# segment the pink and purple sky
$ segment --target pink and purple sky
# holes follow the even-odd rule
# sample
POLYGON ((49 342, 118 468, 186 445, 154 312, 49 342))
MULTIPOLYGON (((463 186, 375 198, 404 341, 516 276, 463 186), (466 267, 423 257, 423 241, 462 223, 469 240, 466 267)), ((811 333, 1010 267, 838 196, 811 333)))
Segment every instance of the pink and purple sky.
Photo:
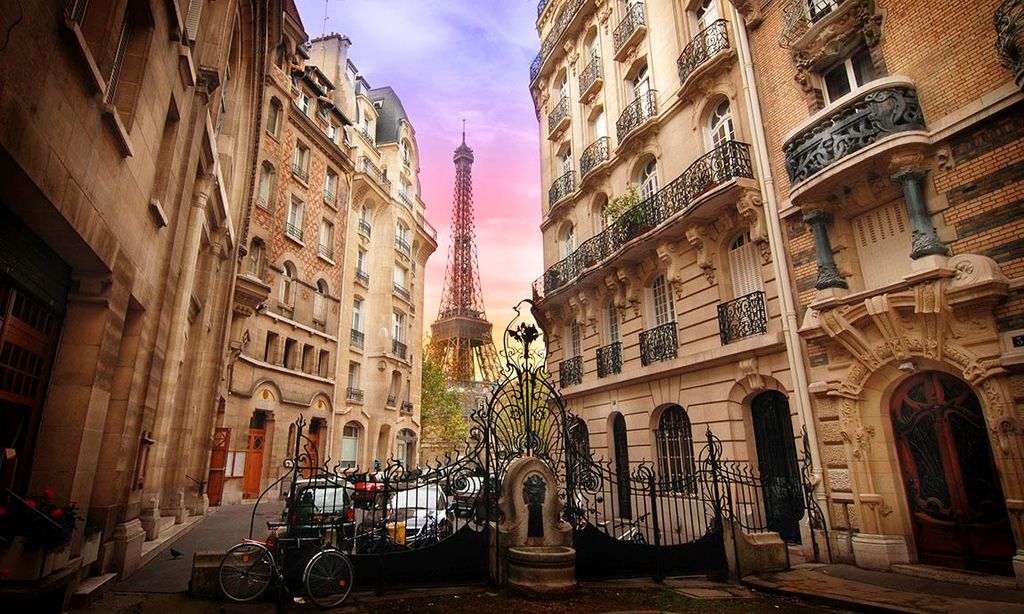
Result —
POLYGON ((538 126, 528 88, 529 65, 537 52, 536 5, 528 1, 488 0, 329 0, 325 12, 325 0, 295 0, 310 38, 332 31, 347 35, 353 41, 349 56, 373 88, 389 85, 398 93, 415 128, 421 159, 420 177, 427 218, 437 228, 439 247, 426 266, 425 293, 427 326, 436 318, 449 244, 454 172, 452 153, 461 140, 462 118, 467 120, 467 143, 475 152, 473 172, 476 235, 486 313, 495 326, 496 340, 513 314, 512 307, 530 295, 530 283, 542 273, 538 126))

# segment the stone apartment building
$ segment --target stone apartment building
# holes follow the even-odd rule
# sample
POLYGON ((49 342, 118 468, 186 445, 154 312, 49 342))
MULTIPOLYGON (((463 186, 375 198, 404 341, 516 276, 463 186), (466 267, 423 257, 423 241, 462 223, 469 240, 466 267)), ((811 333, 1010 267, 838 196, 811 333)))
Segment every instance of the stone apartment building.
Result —
MULTIPOLYGON (((786 484, 799 480, 797 446, 810 407, 793 348, 795 330, 788 269, 778 241, 772 241, 763 206, 763 169, 754 156, 750 100, 744 95, 739 32, 743 25, 727 1, 680 2, 673 0, 628 1, 563 0, 540 3, 537 25, 543 43, 531 70, 531 86, 541 123, 541 186, 547 189, 542 222, 545 272, 533 287, 549 342, 548 361, 571 411, 584 420, 593 453, 611 461, 621 480, 641 460, 655 461, 660 480, 680 481, 693 471, 709 428, 723 441, 725 458, 751 461, 786 484), (610 200, 620 214, 606 215, 610 200)), ((794 521, 779 529, 789 541, 801 541, 800 527, 794 521)), ((799 487, 780 490, 782 499, 799 498, 799 487)))
MULTIPOLYGON (((262 120, 260 109, 268 63, 281 38, 282 3, 241 0, 100 1, 21 2, 22 19, 12 25, 0 55, 0 325, 1 485, 22 496, 52 488, 58 502, 77 502, 85 516, 102 531, 98 562, 83 567, 129 575, 161 542, 206 508, 195 482, 205 477, 216 410, 228 395, 221 371, 233 327, 265 299, 267 288, 236 278, 237 265, 251 239, 249 221, 262 120)), ((82 523, 72 540, 70 566, 82 566, 82 523)))
POLYGON ((1024 6, 1020 1, 796 0, 772 3, 737 2, 748 28, 760 117, 755 120, 773 185, 765 196, 783 228, 797 309, 836 551, 864 568, 888 569, 897 564, 920 563, 1016 576, 1024 587, 1024 371, 1024 258, 1021 196, 1024 191, 1024 101, 1021 58, 1024 6))

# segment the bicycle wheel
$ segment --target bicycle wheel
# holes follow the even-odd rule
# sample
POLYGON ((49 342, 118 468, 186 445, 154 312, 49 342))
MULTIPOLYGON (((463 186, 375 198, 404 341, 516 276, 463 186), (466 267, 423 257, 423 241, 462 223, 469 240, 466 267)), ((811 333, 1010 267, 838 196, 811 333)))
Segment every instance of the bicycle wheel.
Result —
POLYGON ((304 583, 309 598, 317 605, 324 608, 328 608, 336 606, 346 599, 351 590, 353 582, 353 568, 348 558, 338 550, 332 548, 318 551, 310 560, 306 567, 304 575, 304 583))
POLYGON ((252 601, 263 594, 273 580, 275 563, 272 555, 266 547, 258 544, 242 543, 231 548, 225 555, 219 567, 218 579, 220 587, 225 596, 233 601, 242 602, 252 601))

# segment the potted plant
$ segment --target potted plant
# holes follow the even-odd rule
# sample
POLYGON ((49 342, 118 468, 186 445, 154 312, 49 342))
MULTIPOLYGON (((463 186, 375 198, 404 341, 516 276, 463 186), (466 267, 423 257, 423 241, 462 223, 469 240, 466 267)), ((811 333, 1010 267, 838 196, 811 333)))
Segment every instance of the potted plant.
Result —
POLYGON ((11 493, 7 505, 0 506, 0 544, 6 544, 0 552, 0 580, 32 580, 37 579, 65 566, 70 557, 69 546, 76 523, 80 520, 77 503, 59 504, 55 499, 55 492, 47 487, 40 495, 23 498, 11 493))

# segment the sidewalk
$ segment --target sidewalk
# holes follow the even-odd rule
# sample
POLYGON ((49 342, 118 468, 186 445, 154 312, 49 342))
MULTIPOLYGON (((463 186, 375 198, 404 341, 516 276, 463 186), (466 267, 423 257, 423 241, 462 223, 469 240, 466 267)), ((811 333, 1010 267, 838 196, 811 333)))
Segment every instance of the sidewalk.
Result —
POLYGON ((788 571, 744 577, 743 584, 757 590, 774 594, 801 598, 807 602, 864 612, 918 612, 983 614, 988 612, 1003 614, 1024 613, 1024 591, 990 586, 978 586, 894 573, 872 571, 846 565, 800 564, 788 571))

